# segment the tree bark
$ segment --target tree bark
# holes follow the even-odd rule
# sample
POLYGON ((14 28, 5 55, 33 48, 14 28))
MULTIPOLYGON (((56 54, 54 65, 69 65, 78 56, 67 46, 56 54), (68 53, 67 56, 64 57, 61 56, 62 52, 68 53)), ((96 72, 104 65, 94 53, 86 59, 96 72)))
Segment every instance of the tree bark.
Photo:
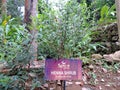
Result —
MULTIPOLYGON (((38 48, 37 39, 37 33, 38 33, 36 29, 36 27, 33 27, 34 30, 31 30, 31 34, 33 35, 32 39, 33 37, 33 40, 31 44, 31 47, 34 47, 32 48, 31 49, 33 53, 34 60, 37 60, 37 46, 38 48)), ((33 3, 33 6, 31 11, 31 15, 32 17, 36 17, 38 13, 37 11, 38 9, 37 10, 37 5, 38 1, 36 0, 35 0, 31 3, 33 3)), ((32 20, 32 22, 33 22, 33 21, 32 20)))
POLYGON ((120 42, 120 0, 115 0, 116 7, 117 15, 117 20, 118 30, 119 40, 119 44, 120 42))
POLYGON ((31 4, 31 0, 25 0, 25 9, 24 22, 27 24, 31 22, 30 18, 31 12, 31 7, 32 9, 31 4))
POLYGON ((1 13, 3 15, 7 15, 7 4, 6 0, 2 0, 1 13))
MULTIPOLYGON (((33 26, 32 23, 33 22, 35 22, 30 18, 32 17, 36 17, 38 12, 37 11, 37 6, 38 0, 25 0, 25 9, 24 22, 28 25, 33 26)), ((37 60, 37 46, 38 48, 37 41, 37 31, 36 27, 32 27, 33 30, 31 30, 28 28, 26 29, 29 29, 31 36, 31 46, 29 51, 31 55, 32 53, 32 60, 37 60)))
POLYGON ((82 2, 80 1, 82 0, 77 0, 78 3, 82 2))

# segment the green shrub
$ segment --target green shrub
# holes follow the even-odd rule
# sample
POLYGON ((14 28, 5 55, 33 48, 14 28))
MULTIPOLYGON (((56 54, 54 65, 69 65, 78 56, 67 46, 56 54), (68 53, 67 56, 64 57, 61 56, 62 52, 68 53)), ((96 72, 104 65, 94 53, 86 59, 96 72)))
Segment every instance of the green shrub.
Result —
MULTIPOLYGON (((24 26, 25 25, 16 24, 16 19, 14 18, 10 18, 10 16, 7 17, 2 19, 0 23, 0 60, 12 61, 13 60, 17 58, 18 53, 23 53, 23 49, 24 50, 23 48, 27 48, 28 47, 24 47, 25 45, 24 41, 25 42, 29 40, 29 35, 27 31, 24 26)), ((28 45, 28 43, 25 44, 28 45)))
MULTIPOLYGON (((14 18, 10 18, 10 16, 7 17, 2 19, 0 19, 0 66, 4 65, 2 63, 2 62, 6 62, 6 64, 5 65, 10 69, 9 73, 4 74, 6 75, 0 73, 0 89, 5 90, 25 90, 25 83, 28 78, 28 74, 27 70, 22 67, 26 67, 26 65, 30 63, 31 58, 33 58, 30 52, 29 51, 31 39, 30 41, 29 37, 31 36, 27 30, 26 31, 25 26, 20 24, 16 23, 16 19, 14 18)), ((0 70, 0 72, 2 68, 1 66, 0 70)), ((6 69, 5 67, 3 68, 6 69)), ((36 81, 38 80, 37 78, 36 81)), ((34 87, 36 87, 35 85, 34 87)))
POLYGON ((116 20, 116 17, 115 12, 116 14, 115 8, 115 4, 111 7, 110 7, 106 5, 104 5, 101 9, 100 13, 100 17, 99 24, 104 24, 102 25, 107 24, 113 22, 117 21, 116 20))
POLYGON ((95 33, 91 30, 93 30, 96 28, 96 24, 94 20, 95 13, 94 12, 90 12, 89 8, 85 2, 81 3, 80 4, 75 1, 70 1, 63 7, 61 7, 57 13, 55 11, 51 10, 46 10, 41 14, 38 15, 39 27, 39 34, 38 38, 39 42, 39 48, 38 46, 39 52, 39 56, 47 57, 53 57, 51 58, 58 57, 68 58, 72 57, 89 56, 95 49, 96 51, 96 46, 99 44, 93 44, 91 41, 91 35, 92 35, 95 33), (92 14, 92 19, 91 17, 92 14))

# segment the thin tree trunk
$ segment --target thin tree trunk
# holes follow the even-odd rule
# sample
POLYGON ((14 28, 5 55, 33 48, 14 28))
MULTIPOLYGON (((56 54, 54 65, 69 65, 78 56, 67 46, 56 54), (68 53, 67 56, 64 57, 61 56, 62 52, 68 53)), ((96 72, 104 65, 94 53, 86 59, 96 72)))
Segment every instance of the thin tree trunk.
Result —
POLYGON ((77 0, 78 3, 82 2, 80 1, 82 0, 77 0))
POLYGON ((120 0, 115 0, 116 7, 117 15, 117 20, 118 30, 119 40, 119 44, 120 42, 120 0))
MULTIPOLYGON (((34 57, 34 60, 37 60, 37 46, 38 48, 37 39, 37 33, 38 33, 36 29, 36 27, 33 27, 34 30, 31 30, 31 34, 33 35, 33 40, 31 44, 32 48, 33 46, 33 51, 32 51, 34 55, 35 59, 34 57)), ((37 7, 38 0, 35 0, 32 2, 33 6, 31 11, 31 15, 33 18, 37 16, 38 12, 36 11, 38 10, 37 7)), ((32 22, 33 22, 33 21, 32 20, 32 22)))
MULTIPOLYGON (((25 0, 25 11, 24 22, 28 25, 32 26, 32 22, 33 22, 31 18, 32 16, 33 18, 37 16, 37 6, 38 0, 25 0)), ((33 59, 32 57, 32 60, 37 60, 37 49, 38 45, 37 44, 37 32, 36 27, 32 27, 33 30, 30 30, 28 27, 27 30, 28 28, 31 34, 31 41, 32 39, 31 44, 30 50, 29 50, 32 55, 33 59)))
POLYGON ((2 0, 2 4, 1 9, 2 10, 1 13, 3 15, 7 15, 7 4, 6 0, 2 0))
POLYGON ((25 0, 25 8, 24 21, 26 24, 30 24, 31 20, 30 21, 31 10, 32 6, 31 8, 31 0, 25 0))

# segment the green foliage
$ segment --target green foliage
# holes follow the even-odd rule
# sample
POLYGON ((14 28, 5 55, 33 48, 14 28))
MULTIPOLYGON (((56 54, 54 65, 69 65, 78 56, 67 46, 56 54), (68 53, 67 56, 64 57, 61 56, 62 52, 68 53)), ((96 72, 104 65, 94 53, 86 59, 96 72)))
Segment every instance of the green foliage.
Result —
POLYGON ((7 90, 7 86, 9 85, 10 79, 10 78, 1 74, 0 75, 0 88, 6 90, 7 90), (5 87, 6 87, 6 88, 5 89, 5 87))
POLYGON ((115 4, 115 1, 113 0, 96 0, 96 4, 98 5, 95 6, 101 7, 105 5, 106 5, 110 7, 115 4))
POLYGON ((39 36, 38 40, 40 41, 39 46, 39 55, 44 55, 44 57, 48 56, 49 57, 61 57, 68 58, 72 57, 89 56, 96 48, 97 44, 92 44, 91 41, 91 35, 95 34, 91 31, 96 28, 95 26, 94 17, 94 13, 92 12, 88 12, 90 11, 85 2, 79 4, 76 2, 70 1, 62 8, 60 8, 60 13, 59 11, 57 15, 54 11, 51 10, 51 12, 49 9, 44 11, 43 13, 38 15, 38 19, 40 24, 39 27, 39 36), (93 18, 91 18, 91 15, 93 15, 93 18))
MULTIPOLYGON (((42 59, 47 57, 56 58, 71 58, 84 56, 86 57, 90 55, 96 50, 97 50, 96 47, 100 44, 95 44, 90 41, 92 41, 92 37, 90 37, 96 33, 92 31, 96 29, 95 14, 95 9, 91 12, 89 7, 87 6, 86 2, 78 3, 77 2, 72 0, 67 3, 64 7, 59 8, 59 11, 55 11, 53 10, 47 5, 43 1, 39 0, 39 2, 40 2, 38 7, 39 13, 37 18, 35 17, 31 17, 33 21, 29 28, 34 28, 39 29, 38 32, 38 59, 42 59)), ((11 70, 9 74, 7 75, 0 75, 0 88, 4 89, 15 90, 24 90, 25 88, 25 81, 28 80, 28 72, 22 67, 26 67, 26 65, 30 62, 31 58, 33 58, 29 50, 30 48, 30 44, 32 40, 29 39, 31 36, 29 32, 25 29, 25 25, 22 24, 17 21, 16 18, 12 18, 9 16, 1 18, 0 21, 0 62, 5 61, 8 63, 9 67, 11 70)), ((32 81, 32 89, 41 85, 37 77, 32 81)), ((88 63, 88 58, 84 58, 84 63, 88 63)), ((10 7, 14 8, 13 7, 11 1, 10 3, 11 0, 9 0, 10 7)), ((13 16, 11 12, 12 17, 19 15, 14 13, 13 12, 13 16)), ((14 11, 9 11, 12 12, 14 11)))
POLYGON ((22 17, 21 7, 24 6, 24 0, 7 0, 7 11, 8 15, 10 15, 15 18, 20 18, 18 20, 22 18, 23 16, 22 17))
POLYGON ((99 23, 106 24, 112 22, 114 22, 116 20, 115 9, 115 4, 111 7, 110 7, 106 5, 104 5, 101 9, 100 15, 101 17, 99 21, 99 23))
POLYGON ((97 76, 94 72, 88 72, 88 74, 89 74, 91 78, 89 83, 92 85, 96 85, 97 84, 96 80, 97 76))
POLYGON ((103 67, 108 70, 116 73, 120 68, 120 63, 118 62, 113 62, 115 61, 111 62, 106 62, 105 59, 102 63, 103 67))
MULTIPOLYGON (((95 10, 96 15, 95 15, 95 20, 97 22, 101 18, 101 11, 102 11, 102 9, 104 6, 108 6, 109 8, 115 5, 114 4, 115 4, 115 0, 86 0, 87 5, 90 8, 90 11, 92 11, 95 10)), ((111 15, 109 14, 109 21, 112 18, 112 20, 114 15, 113 15, 113 12, 111 13, 111 15), (110 18, 110 17, 112 17, 110 18)), ((91 16, 92 17, 92 16, 91 16)), ((107 18, 108 18, 108 17, 107 18)), ((115 18, 115 17, 114 18, 115 18)), ((105 21, 105 20, 104 20, 105 21)), ((108 21, 108 20, 107 21, 108 21)), ((111 21, 112 22, 112 21, 111 21)), ((101 23, 102 23, 102 22, 101 23)))
POLYGON ((109 6, 110 8, 114 3, 115 5, 115 0, 86 0, 86 2, 88 5, 92 5, 90 4, 94 2, 95 3, 95 7, 98 8, 100 8, 104 6, 105 5, 109 6))
POLYGON ((45 11, 47 10, 48 6, 45 1, 46 0, 38 0, 38 12, 41 14, 45 11))
POLYGON ((15 59, 19 51, 19 53, 22 52, 20 53, 24 52, 22 51, 24 47, 23 46, 25 45, 21 44, 30 38, 28 38, 29 35, 27 31, 26 29, 25 31, 25 27, 19 24, 17 24, 15 18, 12 18, 11 20, 10 16, 7 17, 2 19, 0 23, 0 33, 1 31, 0 36, 0 60, 13 61, 11 60, 15 59))
POLYGON ((92 60, 91 59, 84 56, 83 58, 83 56, 79 58, 82 60, 83 65, 86 65, 92 62, 92 60))
POLYGON ((45 57, 49 55, 50 57, 54 57, 55 56, 56 58, 55 54, 57 54, 57 50, 59 46, 57 46, 59 42, 59 36, 56 35, 57 29, 57 25, 58 27, 57 22, 55 22, 56 19, 53 11, 50 11, 50 13, 45 12, 41 14, 38 15, 40 25, 39 23, 39 26, 40 30, 39 28, 38 40, 39 44, 38 42, 39 45, 38 50, 41 52, 37 53, 41 56, 44 56, 45 57))
POLYGON ((24 80, 23 76, 13 75, 14 76, 9 76, 1 74, 0 75, 0 89, 3 90, 25 90, 25 78, 24 80))
MULTIPOLYGON (((8 17, 1 19, 0 20, 0 72, 4 63, 2 62, 6 62, 6 64, 7 68, 11 69, 9 73, 5 75, 0 74, 0 89, 5 90, 25 90, 25 83, 28 78, 28 72, 22 67, 26 67, 26 65, 30 63, 31 58, 33 58, 29 50, 30 46, 31 39, 30 41, 29 37, 31 36, 27 30, 26 30, 24 25, 19 25, 21 24, 16 23, 16 19, 9 16, 8 17)), ((37 87, 38 84, 36 84, 34 83, 33 87, 37 87)), ((38 82, 38 79, 35 80, 38 82)), ((5 65, 4 68, 6 68, 5 65)))

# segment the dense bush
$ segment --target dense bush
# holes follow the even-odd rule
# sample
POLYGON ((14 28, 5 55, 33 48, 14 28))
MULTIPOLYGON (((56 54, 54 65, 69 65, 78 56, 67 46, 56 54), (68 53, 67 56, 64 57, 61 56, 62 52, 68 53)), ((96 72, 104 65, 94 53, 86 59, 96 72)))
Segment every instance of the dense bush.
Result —
POLYGON ((26 48, 25 45, 25 41, 26 43, 28 39, 29 41, 29 34, 25 28, 25 26, 23 25, 19 25, 21 24, 16 23, 16 19, 14 18, 10 18, 10 16, 7 17, 0 20, 0 60, 13 61, 11 60, 17 59, 18 52, 19 53, 23 53, 24 47, 26 48))
MULTIPOLYGON (((11 18, 9 15, 8 17, 0 19, 0 89, 5 90, 25 90, 26 87, 25 86, 26 81, 29 79, 29 73, 31 72, 35 72, 31 70, 31 71, 28 72, 26 68, 28 67, 26 67, 30 62, 31 58, 33 58, 29 50, 31 41, 29 37, 31 36, 29 32, 25 29, 25 25, 20 24, 16 23, 18 21, 14 18, 11 18), (1 74, 1 73, 3 69, 8 69, 8 72, 4 74, 1 74)), ((30 81, 35 83, 31 84, 31 88, 33 88, 33 89, 38 86, 38 82, 40 86, 40 82, 36 78, 30 81)), ((39 73, 41 72, 40 70, 39 73)))
POLYGON ((45 10, 41 15, 40 13, 38 17, 39 23, 39 36, 38 40, 40 41, 39 44, 39 55, 46 57, 61 57, 68 58, 72 57, 89 56, 96 48, 97 44, 92 44, 91 41, 91 35, 95 33, 91 31, 97 27, 95 27, 96 23, 95 24, 94 19, 95 14, 92 12, 90 12, 89 7, 88 8, 86 2, 80 3, 80 4, 74 1, 70 1, 63 7, 61 7, 57 13, 54 11, 45 10), (91 14, 92 16, 93 18, 91 18, 91 14))

